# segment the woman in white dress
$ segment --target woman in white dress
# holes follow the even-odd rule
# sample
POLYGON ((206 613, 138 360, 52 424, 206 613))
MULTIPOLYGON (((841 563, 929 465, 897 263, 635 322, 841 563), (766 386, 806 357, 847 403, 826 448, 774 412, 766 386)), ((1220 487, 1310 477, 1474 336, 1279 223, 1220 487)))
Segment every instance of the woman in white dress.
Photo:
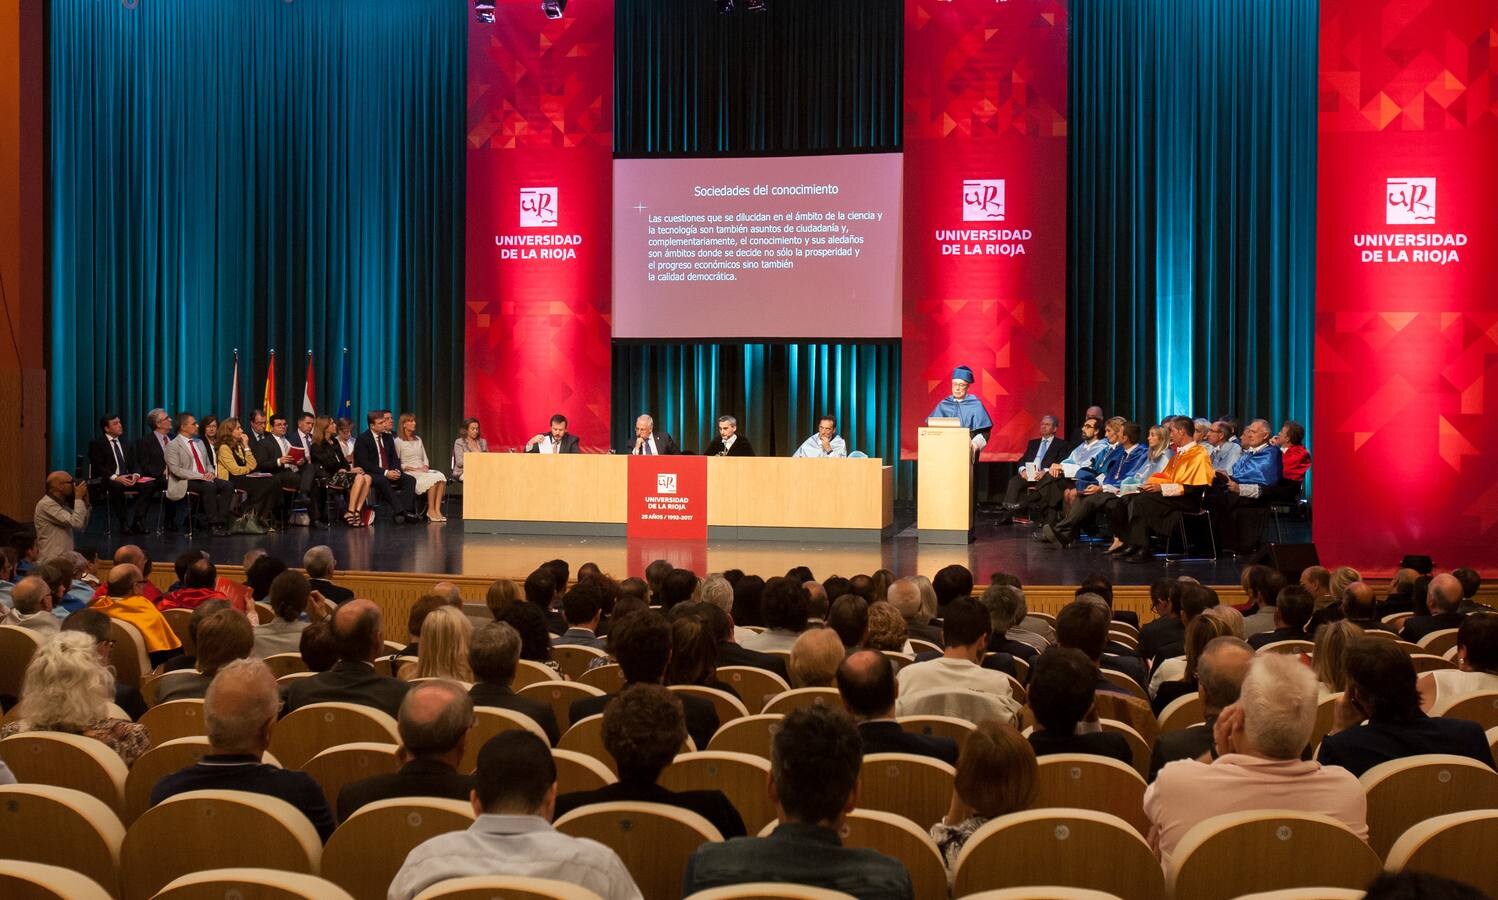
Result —
POLYGON ((1490 613, 1474 613, 1466 616, 1458 630, 1456 660, 1459 668, 1428 671, 1421 676, 1419 682, 1422 709, 1429 713, 1439 705, 1479 691, 1498 691, 1498 615, 1490 613))
POLYGON ((426 518, 433 522, 445 522, 446 518, 441 515, 441 502, 445 490, 446 476, 441 472, 431 468, 422 440, 416 433, 416 419, 412 413, 404 413, 400 416, 395 442, 402 470, 415 477, 415 490, 417 494, 425 494, 427 498, 426 518))
POLYGON ((478 419, 470 417, 464 420, 454 444, 452 454, 452 461, 453 480, 462 481, 464 477, 464 458, 466 453, 482 452, 488 452, 487 441, 480 436, 480 424, 478 419))

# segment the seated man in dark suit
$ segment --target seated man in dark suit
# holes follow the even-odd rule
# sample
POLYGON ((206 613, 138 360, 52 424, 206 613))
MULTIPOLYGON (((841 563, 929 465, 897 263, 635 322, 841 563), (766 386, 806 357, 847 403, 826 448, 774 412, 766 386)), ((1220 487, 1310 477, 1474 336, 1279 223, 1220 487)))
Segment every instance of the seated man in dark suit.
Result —
POLYGON ((1106 575, 1096 573, 1085 577, 1074 593, 1078 596, 1085 593, 1094 594, 1102 598, 1107 604, 1111 612, 1111 620, 1128 625, 1137 631, 1140 627, 1138 614, 1131 610, 1117 610, 1114 605, 1113 583, 1106 575))
POLYGON ((602 616, 601 593, 596 583, 592 581, 580 581, 567 590, 562 599, 563 614, 567 627, 563 633, 552 639, 553 646, 575 645, 604 650, 606 640, 597 634, 602 616))
POLYGON ((389 410, 371 410, 367 415, 368 429, 355 439, 354 456, 355 465, 370 474, 373 493, 393 512, 396 523, 416 521, 415 477, 402 471, 400 460, 392 434, 393 416, 389 410))
POLYGON ((1276 599, 1274 608, 1275 630, 1254 635, 1248 639, 1250 646, 1257 650, 1268 644, 1288 640, 1310 640, 1304 629, 1314 611, 1314 601, 1310 592, 1299 584, 1291 584, 1282 589, 1276 599))
POLYGON ((164 481, 141 482, 142 475, 136 462, 136 448, 124 441, 122 421, 117 414, 108 414, 100 419, 100 436, 91 440, 88 449, 91 477, 105 486, 110 508, 119 520, 123 532, 127 534, 145 534, 144 517, 152 497, 166 486, 164 481))
POLYGON ((310 548, 304 553, 303 564, 311 589, 336 604, 342 605, 355 597, 353 591, 332 582, 336 569, 337 561, 331 548, 325 545, 317 545, 310 548))
POLYGON ((515 694, 511 686, 516 673, 522 645, 520 635, 513 626, 496 620, 473 631, 470 643, 468 660, 475 682, 469 693, 475 705, 501 708, 524 714, 541 726, 553 747, 561 737, 552 706, 540 700, 515 694))
POLYGON ((619 801, 657 803, 683 808, 701 815, 716 827, 725 839, 745 836, 746 830, 742 817, 725 795, 718 790, 670 791, 657 783, 661 773, 684 744, 687 732, 679 696, 662 685, 641 683, 628 686, 609 701, 604 711, 602 738, 605 748, 614 759, 619 773, 619 782, 596 790, 563 794, 557 798, 556 816, 560 817, 573 810, 587 805, 619 801))
POLYGON ((212 789, 254 792, 284 800, 306 815, 324 842, 331 836, 335 824, 321 787, 305 772, 287 770, 263 763, 261 758, 269 746, 280 702, 276 679, 261 660, 249 659, 234 661, 219 670, 207 692, 203 711, 210 751, 195 764, 159 780, 150 796, 152 806, 183 792, 212 789))
POLYGON ((372 664, 385 651, 382 635, 382 614, 380 608, 369 599, 357 599, 340 606, 331 619, 331 633, 340 659, 327 671, 297 681, 287 689, 284 710, 288 714, 302 706, 323 702, 349 702, 373 707, 396 717, 409 685, 396 678, 379 675, 372 664))
POLYGON ((1056 629, 1058 646, 1080 650, 1100 668, 1095 681, 1098 690, 1120 691, 1120 689, 1100 673, 1102 669, 1120 672, 1128 676, 1143 688, 1148 685, 1148 673, 1143 661, 1129 649, 1119 644, 1108 644, 1108 627, 1110 612, 1105 602, 1097 595, 1081 594, 1078 598, 1065 606, 1057 616, 1056 629))
POLYGON ((1323 766, 1341 766, 1358 777, 1372 767, 1390 760, 1425 754, 1452 754, 1469 757, 1492 768, 1494 762, 1486 736, 1480 724, 1463 719, 1431 717, 1421 710, 1416 671, 1408 655, 1390 640, 1378 638, 1360 638, 1351 643, 1346 656, 1348 687, 1337 704, 1332 731, 1322 740, 1317 758, 1323 766))
POLYGON ((413 684, 402 702, 398 718, 402 767, 395 773, 377 775, 346 784, 339 793, 337 803, 338 822, 344 822, 361 807, 379 800, 401 797, 433 797, 466 800, 474 786, 473 776, 459 774, 457 768, 464 756, 468 734, 474 723, 474 702, 458 682, 435 680, 413 684))
POLYGON ((840 832, 848 813, 858 805, 857 787, 864 749, 853 721, 842 711, 825 706, 813 706, 788 713, 773 739, 769 790, 778 812, 778 825, 769 836, 701 844, 688 861, 683 880, 683 894, 691 894, 711 888, 763 881, 787 882, 838 891, 867 900, 914 900, 911 878, 902 862, 871 849, 843 847, 840 832))
POLYGON ((1396 629, 1384 623, 1376 615, 1376 597, 1371 587, 1364 582, 1358 581, 1348 585, 1344 592, 1342 606, 1345 619, 1366 631, 1375 630, 1393 633, 1396 629))
POLYGON ((723 415, 718 418, 717 422, 719 437, 710 443, 702 454, 706 456, 720 456, 751 457, 756 455, 747 438, 737 434, 737 419, 730 415, 723 415))
MULTIPOLYGON (((662 684, 672 650, 672 628, 663 615, 653 609, 630 614, 612 625, 610 631, 611 646, 627 687, 637 683, 662 684)), ((681 695, 682 703, 688 732, 699 749, 704 749, 719 726, 719 719, 712 702, 699 696, 681 695)), ((571 723, 602 712, 613 695, 584 698, 573 702, 568 710, 571 723)))
POLYGON ((166 472, 165 449, 170 440, 172 420, 169 414, 163 409, 158 408, 150 411, 147 415, 148 432, 137 441, 135 464, 140 474, 164 483, 166 472))
POLYGON ((646 413, 637 418, 635 425, 635 440, 631 445, 630 454, 635 455, 675 455, 680 452, 675 442, 668 433, 654 430, 653 417, 646 413))
MULTIPOLYGON (((1179 595, 1180 584, 1173 578, 1158 580, 1150 585, 1151 611, 1157 617, 1140 626, 1138 653, 1142 659, 1153 660, 1168 646, 1184 648, 1184 625, 1180 618, 1179 595)), ((1181 650, 1177 649, 1172 655, 1180 655, 1181 650)))
POLYGON ((1009 521, 1010 517, 1025 506, 1028 495, 1034 488, 1043 473, 1053 465, 1059 464, 1070 450, 1069 444, 1057 433, 1059 423, 1055 416, 1045 414, 1040 421, 1038 437, 1029 441, 1023 456, 1019 460, 1020 471, 1010 478, 1006 486, 1004 498, 1005 515, 999 524, 1009 521), (1026 470, 1032 464, 1033 478, 1026 478, 1026 470))
POLYGON ((908 753, 935 758, 956 766, 958 754, 957 743, 950 738, 905 732, 895 718, 895 708, 898 692, 893 663, 879 651, 861 650, 848 656, 838 667, 836 677, 837 685, 845 707, 857 723, 865 754, 876 753, 908 753))
POLYGON ((1028 702, 1037 724, 1028 738, 1037 756, 1061 753, 1081 753, 1105 756, 1132 765, 1133 759, 1128 743, 1122 735, 1098 730, 1094 697, 1097 669, 1082 651, 1066 648, 1056 648, 1040 655, 1031 667, 1028 702), (1079 725, 1088 730, 1078 733, 1079 725))
POLYGON ((707 598, 708 592, 704 591, 704 600, 694 612, 703 618, 717 642, 717 666, 748 666, 763 669, 773 673, 789 682, 786 659, 778 655, 749 650, 734 641, 734 623, 729 612, 707 598))
POLYGON ((1431 615, 1416 615, 1405 620, 1400 636, 1404 640, 1416 643, 1435 631, 1458 628, 1463 618, 1460 608, 1463 598, 1462 584, 1451 574, 1444 573, 1434 577, 1430 582, 1427 594, 1431 615))
POLYGON ((1020 632, 1019 625, 1028 614, 1023 590, 1007 584, 990 584, 981 597, 981 602, 989 612, 993 636, 989 645, 991 651, 1023 659, 1028 663, 1041 653, 1040 645, 1047 643, 1042 638, 1029 632, 1020 632))
POLYGON ((559 413, 552 416, 548 432, 533 436, 525 446, 524 452, 529 453, 560 454, 575 454, 580 452, 580 440, 567 432, 568 419, 559 413))
POLYGON ((1148 780, 1153 781, 1156 775, 1167 763, 1181 759, 1197 759, 1210 752, 1214 745, 1213 726, 1222 710, 1237 702, 1243 681, 1255 656, 1254 651, 1243 640, 1230 636, 1222 636, 1209 641, 1199 657, 1197 664, 1198 695, 1202 703, 1203 723, 1172 732, 1162 732, 1157 738, 1152 751, 1148 780))

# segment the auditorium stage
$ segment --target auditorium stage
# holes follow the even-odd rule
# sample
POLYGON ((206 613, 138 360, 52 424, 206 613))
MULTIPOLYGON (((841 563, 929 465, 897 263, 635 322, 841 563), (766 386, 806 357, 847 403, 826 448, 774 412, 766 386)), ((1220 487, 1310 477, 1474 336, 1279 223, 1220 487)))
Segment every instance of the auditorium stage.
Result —
MULTIPOLYGON (((247 551, 260 546, 296 566, 306 548, 323 543, 333 548, 341 570, 449 574, 473 577, 521 577, 551 557, 566 559, 574 569, 590 560, 617 577, 642 573, 646 562, 659 557, 702 573, 734 568, 765 576, 782 574, 794 565, 808 565, 818 579, 888 568, 899 576, 932 573, 953 562, 970 568, 981 585, 995 570, 1017 574, 1026 585, 1073 585, 1090 573, 1105 573, 1117 584, 1147 584, 1165 574, 1189 574, 1208 584, 1236 584, 1239 568, 1238 560, 1132 563, 1116 561, 1087 544, 1061 551, 1032 541, 1029 526, 996 525, 980 516, 975 542, 967 546, 919 545, 909 509, 898 510, 894 537, 862 543, 711 541, 701 544, 640 544, 620 538, 579 538, 465 534, 457 502, 451 505, 447 523, 415 525, 378 524, 366 529, 293 527, 274 535, 214 537, 200 530, 191 544, 183 533, 106 538, 101 515, 96 515, 77 545, 94 548, 107 558, 119 543, 139 543, 163 569, 190 546, 208 550, 217 564, 237 565, 247 551)), ((1310 540, 1307 522, 1285 521, 1285 539, 1291 543, 1310 540)))

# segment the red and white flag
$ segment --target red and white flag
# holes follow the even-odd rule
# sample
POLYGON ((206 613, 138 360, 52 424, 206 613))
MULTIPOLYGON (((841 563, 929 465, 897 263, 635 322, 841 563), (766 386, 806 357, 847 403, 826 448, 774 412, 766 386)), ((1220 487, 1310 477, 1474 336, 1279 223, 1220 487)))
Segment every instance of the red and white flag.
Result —
POLYGON ((262 408, 267 417, 274 415, 276 411, 275 368, 275 351, 271 350, 270 354, 263 396, 262 408))
POLYGON ((315 415, 315 383, 312 351, 308 351, 304 391, 302 402, 302 412, 315 415))

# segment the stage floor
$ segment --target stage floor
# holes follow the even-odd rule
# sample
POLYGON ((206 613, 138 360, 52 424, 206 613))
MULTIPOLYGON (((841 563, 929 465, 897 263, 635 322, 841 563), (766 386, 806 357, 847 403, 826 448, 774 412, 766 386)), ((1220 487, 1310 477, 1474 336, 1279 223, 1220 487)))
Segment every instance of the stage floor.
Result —
MULTIPOLYGON (((80 548, 94 547, 104 559, 121 543, 139 543, 162 568, 191 546, 208 550, 216 563, 238 565, 249 550, 262 547, 297 567, 306 548, 325 543, 334 550, 340 570, 425 573, 521 578, 546 559, 565 558, 574 570, 590 560, 615 577, 641 575, 648 561, 661 557, 700 573, 735 568, 766 577, 782 574, 795 565, 808 565, 819 580, 835 574, 847 576, 888 568, 899 576, 933 573, 954 562, 969 567, 980 585, 995 571, 1013 572, 1026 584, 1068 585, 1096 572, 1108 575, 1117 584, 1147 584, 1167 574, 1189 574, 1208 584, 1236 584, 1241 563, 1232 557, 1203 561, 1131 563, 1114 560, 1101 552, 1102 545, 1079 545, 1062 551, 1033 541, 1029 526, 997 525, 981 516, 975 542, 966 546, 920 545, 916 538, 911 509, 897 510, 895 535, 884 540, 849 544, 808 542, 710 541, 705 544, 642 544, 621 538, 512 536, 465 534, 458 503, 452 503, 447 523, 414 525, 378 524, 364 529, 293 527, 274 535, 216 537, 199 530, 191 544, 183 534, 106 537, 102 515, 97 515, 77 541, 80 548)), ((1309 541, 1309 524, 1298 521, 1285 521, 1285 541, 1309 541)))

